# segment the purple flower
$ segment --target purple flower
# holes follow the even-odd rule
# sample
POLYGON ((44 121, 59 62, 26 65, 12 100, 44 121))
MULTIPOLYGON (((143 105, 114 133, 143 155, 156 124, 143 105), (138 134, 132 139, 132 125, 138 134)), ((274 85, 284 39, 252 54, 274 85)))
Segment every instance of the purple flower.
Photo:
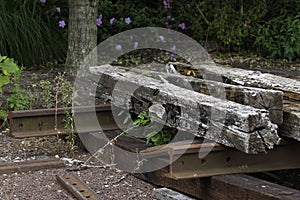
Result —
POLYGON ((61 12, 61 8, 59 7, 57 7, 56 10, 59 14, 61 12))
POLYGON ((131 22, 131 21, 130 17, 126 18, 125 17, 125 22, 126 24, 130 24, 131 22))
POLYGON ((110 24, 113 24, 115 20, 114 16, 113 18, 110 19, 110 24))
POLYGON ((168 14, 167 19, 171 19, 172 17, 173 16, 169 15, 168 14))
POLYGON ((46 2, 46 0, 40 0, 41 3, 45 4, 46 2))
POLYGON ((63 28, 67 25, 66 24, 64 20, 60 20, 62 21, 59 21, 59 27, 63 28))
POLYGON ((168 8, 169 6, 169 0, 163 0, 163 2, 164 8, 168 8))
POLYGON ((160 35, 159 37, 160 41, 163 41, 164 40, 164 36, 160 35))
POLYGON ((134 49, 136 49, 137 48, 139 43, 138 42, 134 42, 134 49))
POLYGON ((177 26, 184 30, 186 28, 185 23, 182 23, 177 26))
POLYGON ((102 24, 102 20, 99 18, 96 19, 97 26, 100 26, 102 24))
POLYGON ((122 48, 123 47, 119 44, 118 43, 115 47, 116 50, 121 50, 122 48))
POLYGON ((96 20, 97 27, 98 25, 99 27, 102 23, 102 14, 100 14, 100 15, 96 20))
POLYGON ((176 46, 174 45, 171 49, 171 51, 175 51, 176 50, 176 46))

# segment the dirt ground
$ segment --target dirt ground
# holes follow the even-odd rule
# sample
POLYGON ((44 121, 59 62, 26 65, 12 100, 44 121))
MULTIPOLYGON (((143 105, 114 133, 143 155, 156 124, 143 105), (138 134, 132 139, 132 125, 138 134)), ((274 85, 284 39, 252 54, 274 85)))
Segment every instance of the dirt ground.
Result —
MULTIPOLYGON (((73 169, 77 166, 67 166, 64 168, 43 170, 0 175, 0 200, 47 200, 51 199, 64 200, 76 199, 60 186, 56 180, 56 175, 60 175, 64 176, 68 173, 74 173, 77 175, 98 194, 101 199, 153 199, 152 192, 154 186, 126 173, 102 164, 96 160, 92 160, 94 161, 87 163, 92 166, 83 170, 70 172, 65 169, 73 169)), ((14 139, 7 136, 5 132, 0 135, 0 153, 1 151, 0 163, 23 162, 21 161, 56 157, 65 158, 71 158, 83 161, 90 159, 90 154, 84 151, 80 150, 76 153, 70 153, 68 146, 64 141, 54 136, 41 137, 37 138, 14 139)))

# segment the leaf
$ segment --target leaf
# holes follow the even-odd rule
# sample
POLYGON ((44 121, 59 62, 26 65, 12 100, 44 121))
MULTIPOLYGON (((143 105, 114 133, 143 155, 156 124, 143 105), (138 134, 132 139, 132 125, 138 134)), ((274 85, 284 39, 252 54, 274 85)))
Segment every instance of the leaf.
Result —
POLYGON ((161 134, 157 133, 159 134, 154 135, 151 139, 154 143, 159 141, 161 138, 161 134))
POLYGON ((8 84, 9 82, 9 77, 7 76, 0 75, 0 92, 2 92, 2 86, 8 84))
POLYGON ((123 124, 126 124, 131 117, 129 113, 125 119, 124 118, 123 124))
POLYGON ((134 121, 133 124, 134 125, 140 125, 141 123, 141 119, 138 119, 134 121))
POLYGON ((155 131, 152 132, 151 132, 145 136, 147 137, 145 138, 150 138, 156 135, 157 134, 159 133, 155 131))
POLYGON ((0 64, 0 70, 1 68, 3 72, 6 71, 10 74, 11 73, 15 73, 19 71, 19 68, 17 64, 13 62, 15 61, 11 58, 7 58, 1 63, 0 64))
POLYGON ((126 110, 121 110, 118 114, 118 116, 121 116, 125 111, 126 110))
POLYGON ((8 57, 6 56, 0 56, 0 63, 8 57))
POLYGON ((146 135, 146 144, 150 144, 149 143, 156 134, 158 134, 158 132, 154 131, 152 132, 150 132, 150 133, 146 135))
POLYGON ((140 119, 144 119, 145 117, 145 113, 143 112, 141 113, 136 117, 140 119))

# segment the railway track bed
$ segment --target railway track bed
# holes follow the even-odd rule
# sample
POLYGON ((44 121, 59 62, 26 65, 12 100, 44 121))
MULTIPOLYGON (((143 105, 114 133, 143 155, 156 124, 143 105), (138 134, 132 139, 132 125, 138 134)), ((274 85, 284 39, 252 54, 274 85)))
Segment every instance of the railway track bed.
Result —
MULTIPOLYGON (((244 174, 250 172, 263 172, 273 170, 299 168, 299 160, 294 156, 299 149, 298 145, 292 140, 286 138, 286 143, 274 149, 274 155, 270 154, 254 155, 247 155, 237 150, 219 145, 213 142, 202 144, 197 140, 188 148, 186 153, 175 162, 164 168, 155 172, 143 173, 134 173, 135 176, 158 187, 168 187, 197 198, 202 199, 252 199, 288 199, 298 199, 300 194, 298 190, 266 181, 255 177, 244 174), (213 147, 213 152, 204 160, 198 158, 198 154, 199 148, 213 147), (214 172, 214 166, 219 166, 222 162, 224 167, 214 172), (247 160, 245 156, 250 156, 249 161, 254 162, 247 165, 247 160), (280 160, 285 160, 277 165, 273 163, 280 160), (266 165, 254 165, 261 162, 268 164, 266 165), (199 173, 194 177, 191 175, 198 171, 199 173), (188 164, 189 159, 194 161, 188 164), (243 173, 241 174, 230 174, 232 173, 243 173), (194 157, 190 157, 195 153, 194 157), (257 156, 257 160, 253 159, 257 156), (244 162, 237 162, 242 160, 244 162), (271 155, 270 157, 265 155, 271 155)), ((126 135, 124 138, 120 138, 116 144, 120 147, 124 148, 128 151, 136 152, 138 148, 138 152, 155 152, 163 147, 148 147, 141 141, 126 135)), ((22 123, 22 128, 26 129, 26 135, 22 136, 22 129, 11 129, 16 131, 15 138, 24 138, 29 137, 32 131, 32 136, 35 137, 40 133, 45 136, 49 131, 46 127, 53 128, 53 124, 48 126, 44 126, 43 129, 33 129, 28 131, 26 123, 18 121, 18 123, 11 119, 11 123, 17 124, 22 123)), ((121 132, 115 127, 115 123, 107 124, 107 130, 104 135, 96 134, 97 140, 91 140, 106 144, 107 138, 111 139, 121 132)), ((181 141, 164 151, 167 162, 170 162, 170 151, 176 152, 186 148, 184 142, 181 141)), ((99 109, 98 115, 101 116, 100 112, 105 112, 105 119, 108 120, 112 116, 106 114, 110 112, 107 105, 99 109)), ((128 159, 123 155, 119 155, 115 155, 123 164, 122 158, 128 159)), ((39 124, 35 122, 41 121, 41 114, 37 121, 31 120, 32 124, 39 124)), ((49 122, 48 118, 54 117, 48 114, 44 120, 49 122)), ((14 114, 10 116, 18 116, 17 120, 21 120, 20 116, 14 114)), ((22 118, 26 120, 26 114, 22 113, 22 118)), ((150 200, 153 193, 148 192, 150 200)), ((94 131, 90 136, 95 137, 94 131)), ((99 193, 99 188, 94 190, 99 193)), ((32 111, 29 112, 32 118, 32 111)), ((93 169, 95 173, 98 169, 93 169)))

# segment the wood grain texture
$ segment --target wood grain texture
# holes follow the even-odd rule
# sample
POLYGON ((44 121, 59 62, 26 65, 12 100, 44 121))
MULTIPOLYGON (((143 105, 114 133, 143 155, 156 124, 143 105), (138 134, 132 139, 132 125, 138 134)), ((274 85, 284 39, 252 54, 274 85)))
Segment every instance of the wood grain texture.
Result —
POLYGON ((182 88, 163 80, 159 80, 141 75, 114 67, 110 65, 105 65, 97 67, 90 67, 91 73, 101 76, 98 83, 98 91, 97 96, 111 96, 112 103, 116 106, 130 111, 137 114, 148 109, 153 105, 161 104, 164 110, 161 115, 159 112, 153 112, 152 119, 157 122, 165 124, 170 127, 215 141, 224 145, 236 148, 247 153, 254 153, 265 152, 270 149, 275 145, 279 143, 280 139, 277 134, 277 125, 271 123, 267 111, 263 109, 259 109, 222 99, 217 98, 182 88))

